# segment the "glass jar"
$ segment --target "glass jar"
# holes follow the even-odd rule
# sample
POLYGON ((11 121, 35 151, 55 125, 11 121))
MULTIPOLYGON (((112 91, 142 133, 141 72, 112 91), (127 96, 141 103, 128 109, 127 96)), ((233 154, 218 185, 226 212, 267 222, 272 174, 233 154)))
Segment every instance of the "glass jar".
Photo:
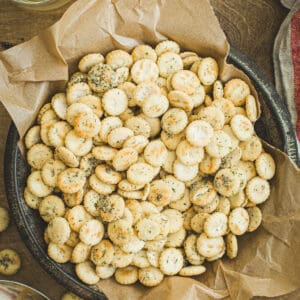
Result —
POLYGON ((54 9, 58 8, 64 5, 69 2, 71 1, 69 0, 13 0, 11 1, 17 4, 17 5, 27 9, 38 10, 42 11, 54 9))

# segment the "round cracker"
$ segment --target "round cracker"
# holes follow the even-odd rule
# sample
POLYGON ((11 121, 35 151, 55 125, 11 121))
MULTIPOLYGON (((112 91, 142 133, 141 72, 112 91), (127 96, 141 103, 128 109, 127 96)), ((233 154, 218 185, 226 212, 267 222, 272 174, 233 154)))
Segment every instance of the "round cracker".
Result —
POLYGON ((65 193, 75 193, 82 189, 86 181, 86 178, 84 173, 81 169, 77 168, 68 168, 60 173, 58 176, 57 180, 57 184, 61 191, 65 193))
POLYGON ((271 155, 267 153, 261 153, 256 160, 255 163, 256 170, 259 176, 264 179, 269 180, 274 177, 276 169, 275 162, 271 155))
POLYGON ((268 198, 270 194, 270 186, 268 181, 262 178, 257 176, 258 177, 254 177, 248 181, 246 189, 246 194, 250 201, 254 202, 252 203, 260 204, 266 201, 268 198))
POLYGON ((30 192, 34 195, 38 197, 45 197, 49 195, 52 191, 53 188, 45 184, 42 179, 41 172, 39 171, 34 171, 28 176, 27 181, 27 185, 30 192))
POLYGON ((53 158, 53 153, 51 149, 47 146, 43 144, 35 144, 28 150, 27 155, 27 161, 31 167, 32 167, 39 170, 40 169, 42 168, 45 163, 49 160, 53 158))
POLYGON ((171 134, 177 134, 184 130, 188 123, 188 121, 186 113, 181 109, 176 108, 172 108, 165 113, 162 118, 162 128, 167 132, 171 134))
POLYGON ((175 248, 169 248, 164 250, 163 250, 160 256, 159 261, 160 270, 165 274, 168 275, 174 275, 176 274, 182 269, 183 265, 183 256, 180 250, 179 250, 175 248))
POLYGON ((247 210, 243 208, 239 207, 234 209, 233 209, 229 215, 228 220, 228 225, 231 232, 236 235, 241 235, 245 233, 247 231, 249 223, 249 216, 247 210))

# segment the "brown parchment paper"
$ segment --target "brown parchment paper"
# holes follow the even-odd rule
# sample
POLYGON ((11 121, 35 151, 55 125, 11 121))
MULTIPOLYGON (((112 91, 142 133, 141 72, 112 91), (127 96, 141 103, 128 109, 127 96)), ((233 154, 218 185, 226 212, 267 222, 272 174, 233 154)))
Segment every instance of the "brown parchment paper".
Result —
MULTIPOLYGON (((221 80, 227 80, 234 77, 241 77, 250 84, 253 94, 257 96, 256 92, 245 74, 225 62, 229 47, 228 43, 208 0, 114 0, 79 0, 70 7, 59 21, 41 34, 27 42, 0 53, 0 99, 12 117, 22 137, 34 120, 40 107, 56 92, 63 90, 69 74, 74 72, 80 57, 90 52, 99 52, 103 54, 116 48, 128 50, 141 43, 155 44, 160 41, 168 38, 177 41, 183 48, 195 51, 202 55, 210 55, 217 59, 221 67, 221 80)), ((289 159, 286 155, 270 146, 266 145, 267 151, 271 152, 277 163, 277 172, 273 179, 270 199, 263 206, 263 224, 256 232, 247 234, 239 238, 239 256, 234 260, 224 259, 220 261, 207 264, 208 271, 199 278, 168 277, 157 287, 150 289, 137 285, 128 287, 118 285, 112 280, 103 280, 97 285, 111 299, 152 299, 249 299, 254 296, 276 297, 288 294, 300 288, 300 171, 289 159)))

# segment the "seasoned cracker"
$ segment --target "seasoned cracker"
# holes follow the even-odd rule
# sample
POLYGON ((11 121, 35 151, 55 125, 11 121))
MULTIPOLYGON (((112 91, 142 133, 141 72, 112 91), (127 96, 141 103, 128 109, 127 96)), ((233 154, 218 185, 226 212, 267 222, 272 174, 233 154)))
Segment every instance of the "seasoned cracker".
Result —
POLYGON ((118 127, 120 128, 113 129, 109 134, 107 138, 108 144, 113 147, 116 148, 121 148, 126 140, 131 137, 134 136, 134 132, 130 129, 125 127, 118 127))
POLYGON ((85 55, 79 62, 78 67, 80 71, 84 73, 88 73, 88 72, 93 66, 104 62, 104 58, 102 54, 98 53, 92 53, 85 55))
POLYGON ((20 257, 17 252, 11 249, 5 249, 0 251, 0 262, 1 260, 0 269, 0 274, 4 275, 9 276, 13 275, 17 273, 21 266, 21 261, 20 257))
POLYGON ((123 268, 129 266, 132 262, 134 255, 131 253, 127 253, 121 250, 121 248, 115 246, 115 253, 114 258, 112 262, 112 265, 117 268, 123 268))
POLYGON ((113 260, 114 256, 114 252, 115 252, 113 244, 108 240, 102 240, 91 248, 90 257, 91 261, 97 266, 101 265, 110 264, 113 260))
POLYGON ((179 200, 184 195, 185 191, 185 184, 177 179, 173 176, 172 175, 168 175, 164 180, 171 189, 172 193, 171 192, 170 200, 171 202, 179 200))
POLYGON ((133 266, 127 266, 129 267, 122 268, 118 268, 115 273, 115 278, 118 283, 125 285, 133 284, 138 281, 138 268, 137 268, 133 266))
POLYGON ((165 206, 169 204, 171 200, 172 191, 170 186, 165 181, 161 180, 155 180, 151 182, 150 187, 150 192, 148 197, 148 201, 157 206, 165 206))
POLYGON ((150 136, 151 128, 149 124, 146 120, 141 117, 137 116, 134 116, 125 121, 125 122, 124 126, 128 128, 133 131, 134 135, 142 135, 148 138, 150 136))
POLYGON ((200 86, 200 82, 198 78, 192 71, 188 70, 180 70, 176 72, 175 72, 171 80, 172 87, 176 90, 182 91, 189 95, 195 94, 194 93, 196 88, 200 86))
POLYGON ((51 106, 54 111, 59 118, 64 120, 66 119, 67 103, 66 94, 64 93, 58 93, 54 95, 51 100, 51 106))
POLYGON ((206 270, 207 269, 203 266, 187 266, 182 268, 179 273, 180 276, 197 276, 203 274, 206 270))
POLYGON ((219 237, 223 235, 227 232, 227 217, 224 213, 220 212, 215 212, 210 215, 209 215, 205 221, 203 229, 204 229, 204 231, 208 237, 219 237))
POLYGON ((137 45, 133 50, 131 54, 134 62, 141 59, 149 59, 155 62, 156 62, 157 58, 157 55, 154 49, 148 45, 137 45))
POLYGON ((180 47, 176 42, 168 40, 166 40, 157 44, 155 48, 155 52, 156 52, 158 56, 161 55, 166 52, 173 52, 177 54, 179 54, 180 50, 180 47))
POLYGON ((146 81, 155 81, 159 76, 159 69, 158 67, 152 60, 148 59, 140 59, 134 63, 131 69, 131 75, 134 82, 138 84, 143 82, 146 81))
POLYGON ((61 217, 55 217, 50 221, 48 225, 47 230, 48 237, 50 241, 56 244, 62 245, 66 243, 70 237, 71 231, 70 227, 67 220, 65 218, 61 217))
POLYGON ((100 279, 96 273, 95 268, 91 262, 90 261, 86 261, 78 264, 76 264, 75 269, 76 274, 80 280, 86 284, 91 285, 96 284, 99 280, 100 279))
POLYGON ((81 189, 84 186, 86 179, 84 172, 81 169, 77 168, 68 168, 60 173, 57 178, 57 184, 60 189, 65 193, 75 193, 81 189))
POLYGON ((101 164, 100 164, 96 167, 95 172, 96 176, 102 181, 107 184, 118 184, 121 180, 122 178, 121 173, 118 172, 114 170, 114 169, 107 165, 101 164))
POLYGON ((99 93, 105 92, 111 88, 115 88, 118 84, 118 80, 116 72, 108 65, 106 64, 101 63, 95 65, 89 70, 88 75, 88 83, 91 89, 95 92, 101 92, 99 93))
POLYGON ((93 147, 92 149, 92 153, 94 157, 98 160, 109 161, 113 160, 116 155, 118 152, 118 150, 108 146, 104 145, 103 146, 93 147))
POLYGON ((82 242, 88 245, 93 246, 99 243, 103 237, 104 233, 104 227, 100 220, 93 219, 89 220, 82 225, 79 232, 79 237, 82 242))
POLYGON ((197 249, 200 255, 201 255, 207 258, 211 258, 219 254, 223 251, 225 245, 223 237, 218 237, 210 238, 204 233, 202 233, 197 240, 197 249))
POLYGON ((165 274, 168 275, 174 275, 176 274, 182 269, 183 265, 183 257, 181 251, 175 248, 170 248, 163 250, 160 256, 159 261, 160 270, 165 274))
POLYGON ((30 208, 34 209, 38 209, 39 205, 42 200, 42 198, 38 197, 31 193, 28 187, 26 187, 24 191, 24 199, 26 203, 30 208))
POLYGON ((159 167, 163 165, 166 160, 167 156, 167 150, 165 146, 161 140, 154 140, 147 144, 147 145, 144 150, 144 157, 147 163, 148 163, 154 167, 159 167))
POLYGON ((228 223, 230 231, 234 234, 237 235, 241 235, 245 233, 247 231, 249 223, 249 216, 247 210, 243 208, 239 207, 234 209, 233 209, 229 215, 228 219, 228 223))
POLYGON ((215 106, 208 106, 210 107, 206 107, 201 110, 200 111, 198 115, 199 119, 204 121, 208 123, 212 126, 214 130, 218 130, 222 129, 225 123, 225 116, 222 110, 219 108, 215 106))
POLYGON ((82 300, 84 299, 78 296, 73 293, 69 292, 66 293, 65 292, 61 299, 62 300, 82 300))
POLYGON ((77 102, 80 98, 91 94, 91 89, 87 83, 81 82, 74 83, 74 84, 67 87, 66 94, 67 104, 70 105, 77 102))
POLYGON ((63 201, 60 197, 53 195, 46 196, 48 197, 43 198, 38 207, 40 215, 44 221, 49 222, 52 220, 56 217, 60 217, 64 216, 65 212, 65 206, 63 201))
POLYGON ((107 195, 111 194, 116 188, 116 186, 111 184, 107 184, 98 179, 98 177, 94 174, 92 174, 89 178, 89 184, 91 187, 93 189, 100 194, 107 195))
POLYGON ((69 106, 68 106, 66 114, 66 120, 72 125, 74 125, 74 120, 77 115, 81 113, 91 113, 93 112, 91 108, 87 105, 83 103, 78 102, 73 104, 72 104, 69 106))
POLYGON ((155 83, 151 81, 145 81, 147 82, 143 82, 137 85, 134 91, 133 96, 135 105, 142 107, 143 104, 145 100, 149 97, 153 95, 159 95, 161 94, 159 86, 155 83))
POLYGON ((182 246, 186 236, 186 230, 182 227, 177 231, 173 233, 168 234, 167 239, 165 246, 168 247, 174 248, 176 247, 180 247, 182 246))
POLYGON ((222 81, 218 80, 216 80, 213 85, 213 98, 214 100, 218 99, 223 98, 224 94, 224 90, 222 81))
POLYGON ((162 118, 162 128, 167 132, 171 134, 177 134, 183 131, 187 125, 188 121, 186 113, 181 109, 176 108, 172 108, 165 113, 162 118))
POLYGON ((160 282, 161 283, 164 277, 163 273, 160 270, 160 269, 153 267, 146 267, 148 268, 143 268, 139 270, 139 280, 144 286, 151 287, 157 286, 160 282))
POLYGON ((214 175, 219 169, 221 165, 222 161, 221 158, 218 158, 212 157, 206 154, 200 163, 199 167, 200 171, 204 174, 214 175))
POLYGON ((238 244, 236 235, 229 233, 226 237, 226 253, 229 258, 232 259, 236 257, 238 252, 238 244))
POLYGON ((203 206, 207 205, 213 201, 217 194, 216 190, 213 185, 211 181, 207 179, 203 179, 203 180, 196 181, 195 183, 191 185, 190 192, 190 200, 193 204, 203 206))
POLYGON ((127 177, 128 181, 134 184, 144 184, 148 183, 152 180, 154 171, 152 166, 146 163, 136 163, 132 165, 131 165, 127 171, 127 177))
POLYGON ((34 171, 28 176, 27 181, 27 186, 30 192, 34 195, 38 197, 45 197, 49 195, 52 191, 53 188, 45 184, 42 179, 41 172, 39 171, 34 171))
POLYGON ((182 214, 178 211, 174 209, 166 209, 162 211, 162 213, 165 217, 166 216, 169 222, 169 233, 174 233, 181 229, 181 228, 183 225, 183 218, 182 214))
POLYGON ((27 155, 27 161, 31 167, 32 167, 38 170, 42 168, 45 163, 49 160, 53 158, 53 153, 51 149, 47 146, 43 144, 39 143, 41 144, 36 144, 34 145, 28 150, 27 155))
POLYGON ((58 263, 66 263, 71 260, 72 248, 66 245, 60 245, 53 243, 50 242, 48 246, 48 248, 47 252, 49 257, 53 260, 58 263))
POLYGON ((142 103, 142 109, 144 114, 148 117, 152 118, 156 118, 161 116, 166 112, 169 107, 169 102, 167 97, 163 95, 159 94, 152 94, 145 98, 145 99, 142 103))
POLYGON ((66 165, 69 167, 78 167, 79 165, 79 161, 73 152, 68 149, 65 147, 62 146, 57 148, 56 149, 55 153, 60 160, 66 165))
POLYGON ((31 148, 32 146, 41 142, 41 138, 40 133, 41 127, 40 125, 36 125, 36 126, 31 127, 27 132, 24 139, 25 145, 27 149, 31 148))
POLYGON ((47 103, 45 104, 40 108, 37 118, 37 123, 40 124, 41 124, 41 119, 44 113, 47 111, 51 109, 51 103, 47 103))
POLYGON ((181 212, 185 212, 186 211, 190 208, 192 204, 190 200, 189 191, 188 187, 187 189, 186 187, 185 190, 183 197, 181 199, 174 201, 173 201, 169 204, 170 208, 176 209, 177 210, 181 212))
POLYGON ((205 57, 200 61, 198 69, 198 75, 201 82, 202 83, 206 85, 212 85, 217 79, 219 71, 218 65, 215 59, 211 57, 205 57))
POLYGON ((246 98, 245 108, 247 117, 249 118, 251 122, 255 122, 258 118, 259 115, 256 100, 252 95, 248 95, 246 98))
POLYGON ((241 180, 239 176, 237 174, 234 169, 230 168, 225 168, 217 172, 214 179, 214 186, 217 191, 222 195, 228 197, 233 196, 233 195, 237 194, 240 189, 241 180))
POLYGON ((75 132, 79 137, 86 138, 91 138, 95 136, 99 133, 101 126, 101 124, 99 118, 93 113, 86 113, 82 112, 84 113, 79 113, 74 119, 74 128, 75 132))
POLYGON ((132 64, 133 60, 130 54, 123 50, 112 50, 114 51, 110 51, 106 56, 106 63, 111 66, 113 70, 123 67, 130 67, 132 64))
POLYGON ((259 207, 255 206, 247 208, 247 210, 249 217, 249 223, 247 231, 250 232, 252 232, 256 230, 260 225, 262 221, 262 213, 259 207))
POLYGON ((65 204, 69 207, 73 207, 82 203, 84 194, 84 188, 81 189, 75 193, 65 193, 64 192, 63 197, 65 204))
POLYGON ((108 115, 115 116, 119 115, 125 111, 128 105, 128 101, 126 93, 123 90, 116 88, 108 90, 103 96, 102 101, 103 108, 108 115))
POLYGON ((213 137, 213 129, 210 124, 205 121, 199 120, 197 120, 192 122, 187 126, 186 131, 186 135, 187 141, 191 144, 196 147, 203 147, 208 145, 213 137))
POLYGON ((176 161, 175 159, 173 166, 174 172, 174 176, 179 180, 185 182, 189 181, 195 178, 197 175, 199 167, 198 164, 193 165, 189 166, 183 164, 177 159, 176 161))
POLYGON ((132 151, 139 153, 137 154, 141 154, 149 142, 149 140, 143 135, 136 135, 134 136, 129 138, 124 142, 123 147, 124 148, 132 149, 127 151, 134 152, 132 151))
POLYGON ((232 79, 226 83, 224 87, 224 97, 229 100, 233 102, 235 106, 241 106, 245 104, 246 98, 250 93, 250 89, 247 83, 240 79, 232 79))
POLYGON ((246 204, 247 200, 245 196, 245 192, 242 190, 239 191, 239 192, 234 195, 229 197, 230 204, 231 208, 243 207, 246 204))
POLYGON ((58 121, 59 119, 54 110, 52 109, 48 109, 50 110, 45 111, 41 117, 40 121, 41 125, 46 124, 51 121, 58 121))
POLYGON ((224 98, 217 98, 210 104, 213 106, 218 108, 223 112, 225 119, 225 124, 228 124, 236 113, 235 107, 233 103, 229 100, 224 98))
POLYGON ((219 158, 223 158, 233 150, 232 147, 232 142, 230 136, 222 130, 217 130, 219 131, 215 131, 211 139, 209 144, 205 147, 206 152, 212 157, 219 158))
POLYGON ((191 145, 188 141, 184 140, 179 143, 176 150, 176 154, 178 159, 184 164, 188 166, 192 166, 197 164, 201 162, 204 156, 204 151, 202 147, 196 147, 191 145))
POLYGON ((274 159, 273 159, 271 155, 267 153, 263 153, 259 155, 256 160, 255 163, 256 170, 259 176, 264 179, 269 180, 274 177, 276 168, 274 159))
POLYGON ((254 133, 254 129, 253 125, 249 119, 243 115, 237 114, 231 120, 230 125, 231 127, 233 132, 238 139, 242 141, 245 141, 251 138, 254 133))
POLYGON ((160 137, 163 142, 169 150, 173 151, 176 150, 177 146, 180 142, 180 141, 184 140, 184 132, 182 132, 178 134, 172 134, 167 132, 163 130, 160 137))
POLYGON ((79 232, 83 224, 90 219, 90 215, 87 212, 82 205, 78 205, 73 207, 68 211, 68 215, 66 217, 72 230, 76 232, 79 232))
POLYGON ((197 233, 202 233, 204 228, 204 225, 206 220, 210 215, 207 213, 201 212, 196 214, 191 218, 190 223, 190 225, 191 229, 197 233))
POLYGON ((256 176, 249 180, 247 184, 246 190, 246 194, 249 200, 253 202, 253 203, 260 204, 266 201, 268 198, 270 194, 270 186, 268 181, 258 176, 256 176))
POLYGON ((145 268, 150 266, 149 260, 148 260, 146 251, 145 250, 141 250, 135 254, 133 258, 132 265, 133 265, 139 268, 145 268))
POLYGON ((41 171, 41 175, 44 182, 44 183, 48 185, 48 186, 55 187, 57 186, 57 178, 60 172, 61 172, 66 169, 66 168, 65 164, 61 161, 59 160, 49 159, 43 166, 41 171))
POLYGON ((193 107, 194 107, 194 103, 193 99, 189 95, 182 91, 178 90, 174 90, 168 93, 168 98, 171 106, 175 107, 180 108, 188 112, 192 111, 193 107))
POLYGON ((167 150, 168 152, 167 157, 163 165, 162 166, 163 170, 168 173, 173 173, 173 164, 176 159, 176 153, 175 151, 171 151, 167 150))
POLYGON ((110 222, 115 221, 119 219, 123 216, 125 207, 124 199, 120 196, 116 194, 114 194, 109 196, 102 199, 99 203, 98 210, 100 210, 100 214, 103 221, 108 222, 110 222))
POLYGON ((66 135, 72 130, 72 128, 67 122, 63 121, 58 121, 60 122, 54 122, 49 128, 48 133, 48 137, 49 143, 53 146, 57 148, 57 147, 64 146, 65 140, 66 135))
POLYGON ((113 276, 115 272, 116 268, 114 266, 110 265, 102 265, 100 266, 96 266, 96 273, 99 277, 101 279, 107 279, 113 276))
POLYGON ((198 107, 199 108, 202 103, 203 105, 205 98, 205 90, 203 86, 201 85, 197 86, 194 91, 190 96, 193 102, 193 107, 196 108, 198 107))

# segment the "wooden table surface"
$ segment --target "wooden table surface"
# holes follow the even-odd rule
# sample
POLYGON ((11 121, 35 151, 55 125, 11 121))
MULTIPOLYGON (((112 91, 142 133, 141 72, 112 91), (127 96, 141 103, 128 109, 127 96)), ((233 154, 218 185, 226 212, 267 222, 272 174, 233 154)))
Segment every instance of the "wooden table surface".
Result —
MULTIPOLYGON (((271 81, 274 81, 272 61, 272 51, 274 39, 279 28, 288 11, 281 5, 279 0, 210 0, 213 6, 223 28, 231 44, 254 60, 264 71, 271 81)), ((10 0, 0 0, 0 50, 4 50, 16 44, 24 42, 40 32, 55 22, 61 16, 68 6, 49 12, 35 12, 21 9, 12 4, 10 0)), ((11 247, 18 251, 22 259, 22 268, 18 273, 10 278, 30 285, 40 290, 49 296, 52 300, 59 300, 64 288, 57 283, 42 269, 32 256, 22 241, 12 219, 7 231, 0 234, 0 249, 11 247)), ((10 124, 10 117, 0 103, 0 159, 3 161, 7 131, 10 124)), ((3 180, 1 178, 0 183, 0 206, 8 207, 7 204, 3 180)), ((0 279, 8 279, 3 277, 0 274, 0 279)))

